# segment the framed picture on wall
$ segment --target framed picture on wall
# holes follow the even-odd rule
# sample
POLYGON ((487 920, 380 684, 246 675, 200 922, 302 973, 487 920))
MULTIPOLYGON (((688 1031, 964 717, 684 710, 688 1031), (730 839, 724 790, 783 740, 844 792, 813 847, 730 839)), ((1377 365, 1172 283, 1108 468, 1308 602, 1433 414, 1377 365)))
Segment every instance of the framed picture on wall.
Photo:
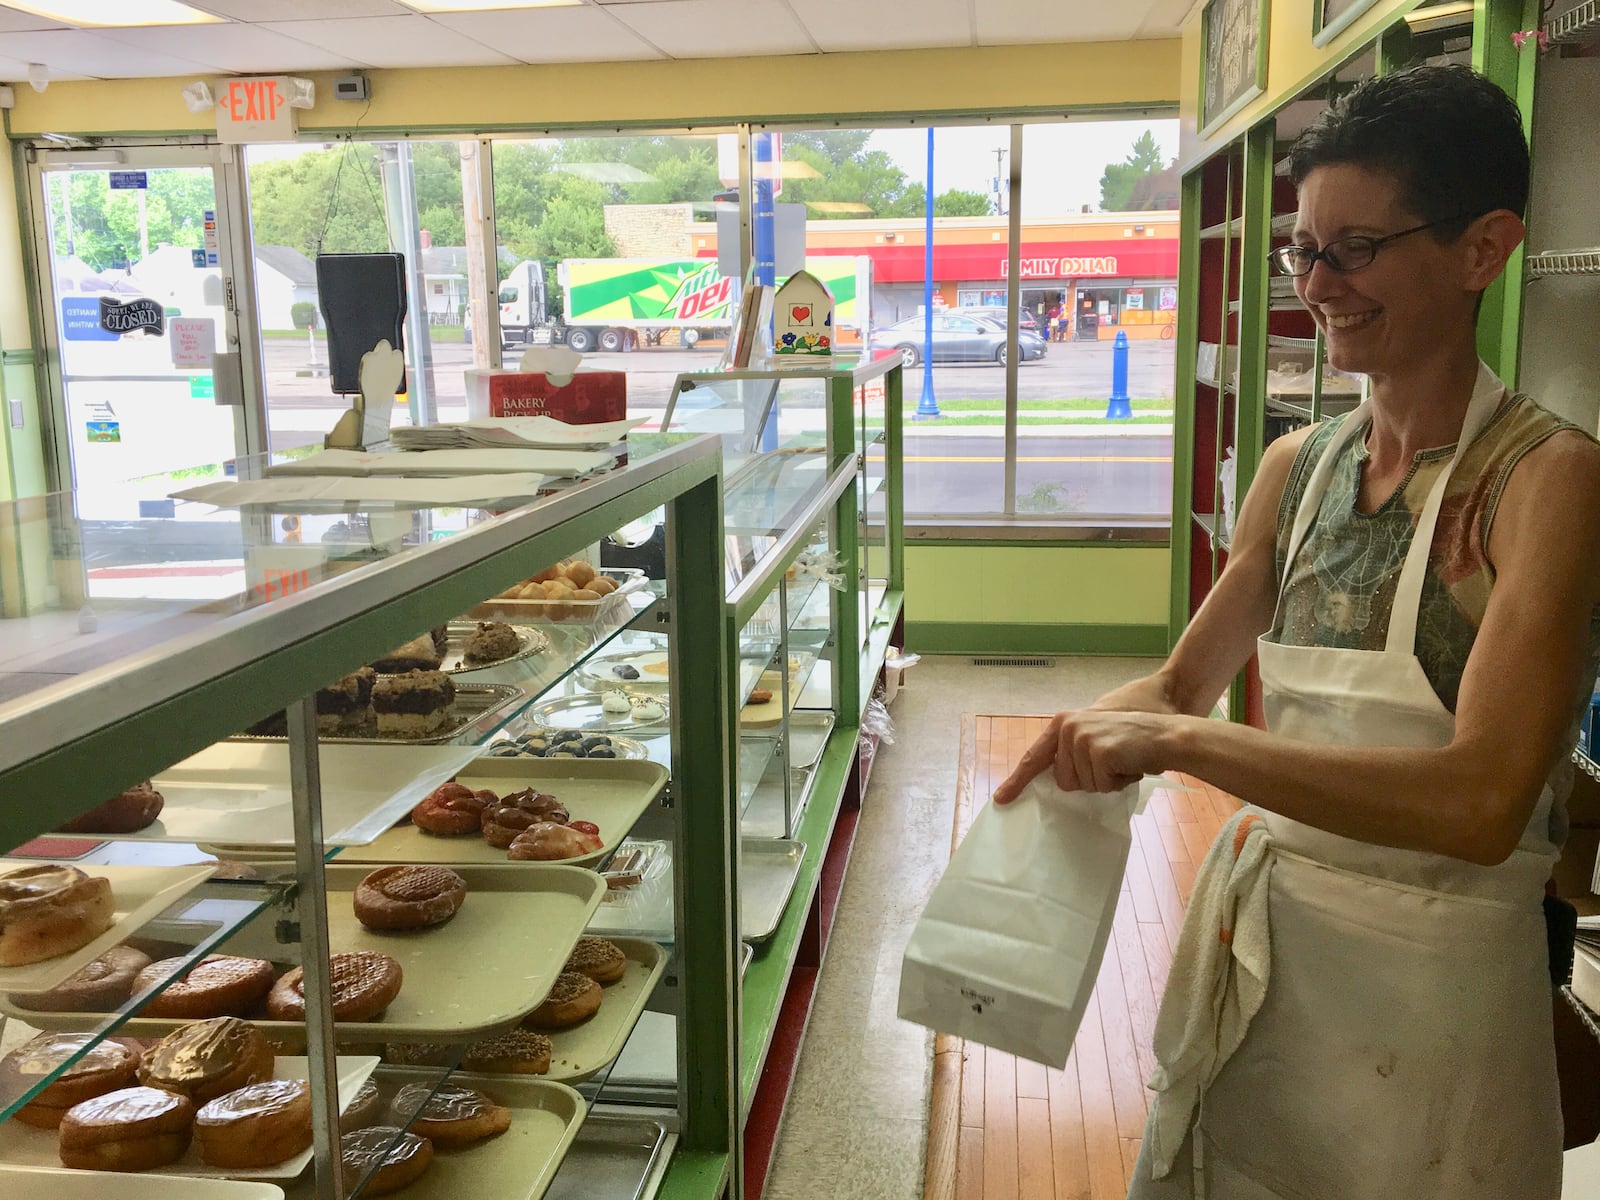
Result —
POLYGON ((1202 134, 1230 117, 1251 100, 1263 93, 1266 79, 1267 35, 1270 0, 1208 0, 1202 15, 1202 60, 1200 114, 1200 130, 1202 134))
POLYGON ((1375 0, 1312 0, 1314 9, 1313 24, 1313 43, 1318 46, 1323 46, 1333 39, 1374 4, 1375 0))

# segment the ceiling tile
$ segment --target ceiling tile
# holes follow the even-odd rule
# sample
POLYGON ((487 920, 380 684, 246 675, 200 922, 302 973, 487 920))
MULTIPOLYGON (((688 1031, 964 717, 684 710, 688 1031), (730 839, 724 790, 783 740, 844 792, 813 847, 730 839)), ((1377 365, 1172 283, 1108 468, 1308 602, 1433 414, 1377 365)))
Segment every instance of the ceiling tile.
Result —
POLYGON ((919 0, 912 19, 904 8, 885 0, 796 0, 794 10, 817 44, 825 52, 960 46, 972 45, 970 0, 919 0))
MULTIPOLYGON (((17 88, 25 88, 29 86, 26 80, 28 63, 24 60, 0 56, 0 82, 6 82, 17 88)), ((71 73, 63 71, 52 72, 52 79, 64 81, 93 78, 90 76, 71 73)))
POLYGON ((325 19, 333 15, 342 18, 407 15, 416 12, 395 0, 184 0, 193 6, 237 21, 260 22, 325 19))
POLYGON ((307 42, 259 27, 240 24, 214 25, 157 29, 151 28, 104 30, 99 35, 145 51, 169 51, 180 56, 217 65, 227 72, 239 74, 343 69, 361 65, 353 59, 333 53, 307 42))
POLYGON ((0 31, 4 33, 61 29, 70 28, 63 23, 31 13, 22 12, 0 4, 0 31))
POLYGON ((1040 42, 1095 41, 1128 40, 1138 33, 1154 0, 1122 0, 1115 4, 1092 4, 1076 0, 974 0, 979 45, 1022 44, 1040 42))
POLYGON ((388 68, 487 65, 511 65, 519 61, 419 14, 405 16, 264 23, 260 27, 314 44, 327 51, 373 67, 388 68))
POLYGON ((703 58, 747 55, 812 53, 817 49, 788 6, 778 0, 663 0, 659 3, 611 5, 607 10, 640 34, 645 40, 676 58, 703 58))
POLYGON ((434 20, 478 41, 498 47, 526 63, 584 62, 658 59, 664 56, 617 20, 594 7, 559 7, 518 12, 508 11, 434 15, 434 20))
POLYGON ((63 29, 54 31, 8 34, 3 45, 6 53, 27 63, 40 62, 49 67, 54 78, 66 78, 71 75, 105 78, 135 78, 219 73, 219 65, 152 51, 131 52, 127 45, 85 30, 63 29))

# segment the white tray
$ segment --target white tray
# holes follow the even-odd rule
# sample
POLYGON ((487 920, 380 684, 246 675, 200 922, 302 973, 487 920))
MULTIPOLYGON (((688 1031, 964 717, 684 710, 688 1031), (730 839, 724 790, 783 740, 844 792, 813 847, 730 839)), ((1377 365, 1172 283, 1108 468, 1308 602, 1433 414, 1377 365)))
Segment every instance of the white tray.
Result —
POLYGON ((57 1158, 55 1166, 13 1166, 0 1163, 0 1195, 11 1197, 38 1197, 42 1200, 284 1200, 284 1191, 276 1185, 260 1182, 240 1182, 216 1179, 176 1177, 158 1173, 128 1173, 84 1171, 61 1167, 57 1158))
POLYGON ((544 1031, 552 1043, 551 1067, 543 1078, 556 1082, 575 1084, 591 1078, 615 1060, 624 1048, 664 970, 668 955, 661 946, 652 941, 637 939, 616 939, 615 943, 629 960, 623 979, 604 987, 602 1006, 595 1015, 576 1027, 558 1031, 544 1031))
MULTIPOLYGON (((666 767, 647 761, 519 758, 478 758, 456 777, 462 785, 473 789, 488 788, 503 794, 531 786, 565 803, 573 820, 588 820, 599 827, 603 847, 594 853, 560 861, 561 866, 590 866, 611 853, 655 800, 669 779, 666 767)), ((337 863, 404 863, 421 862, 523 866, 550 865, 510 860, 506 850, 490 847, 480 834, 446 837, 426 834, 408 823, 392 828, 366 846, 341 851, 337 863)))
MULTIPOLYGON (((393 1042, 470 1042, 512 1029, 544 999, 607 889, 603 878, 580 868, 533 863, 455 867, 468 884, 467 900, 450 922, 425 930, 386 933, 368 930, 354 918, 353 890, 372 867, 334 863, 327 867, 329 940, 334 952, 366 950, 387 954, 400 962, 405 977, 399 994, 379 1020, 334 1023, 341 1047, 393 1042)), ((268 911, 235 933, 234 952, 270 958, 281 975, 292 957, 284 947, 271 948, 274 916, 268 911)), ((18 1011, 14 1014, 35 1028, 71 1032, 97 1030, 106 1024, 105 1014, 18 1011)), ((123 1022, 118 1034, 133 1037, 163 1037, 188 1021, 135 1015, 123 1022)), ((251 1018, 268 1038, 291 1049, 304 1045, 304 1023, 251 1018)), ((13 1008, 0 999, 0 1013, 9 1014, 13 1008)))
MULTIPOLYGON (((166 801, 161 817, 147 829, 119 838, 242 845, 294 847, 287 742, 241 741, 218 743, 160 773, 153 782, 166 801)), ((449 780, 481 752, 474 746, 324 745, 319 749, 324 838, 328 845, 356 845, 369 843, 440 784, 449 780)))
MULTIPOLYGON (((115 866, 92 864, 78 866, 88 875, 110 879, 113 891, 114 913, 111 926, 97 938, 70 954, 22 966, 0 968, 0 993, 36 993, 50 990, 106 951, 136 933, 147 922, 211 876, 216 864, 203 863, 176 867, 115 866)), ((0 872, 18 867, 48 865, 35 860, 0 859, 0 872)))
MULTIPOLYGON (((258 1168, 218 1168, 203 1163, 197 1145, 192 1144, 183 1156, 174 1163, 155 1169, 159 1176, 217 1180, 240 1178, 260 1180, 291 1180, 297 1178, 312 1160, 313 1151, 311 1147, 280 1163, 258 1168)), ((0 1123, 0 1163, 16 1166, 37 1167, 60 1166, 58 1132, 38 1129, 13 1120, 0 1123)), ((381 1060, 376 1056, 339 1056, 337 1060, 340 1111, 351 1102, 381 1060)), ((308 1061, 303 1056, 284 1056, 276 1059, 274 1079, 308 1079, 308 1061)), ((114 1185, 99 1194, 96 1200, 122 1200, 126 1194, 114 1185)), ((44 1194, 53 1197, 57 1194, 51 1189, 44 1194)), ((117 1175, 120 1180, 129 1176, 117 1175)))

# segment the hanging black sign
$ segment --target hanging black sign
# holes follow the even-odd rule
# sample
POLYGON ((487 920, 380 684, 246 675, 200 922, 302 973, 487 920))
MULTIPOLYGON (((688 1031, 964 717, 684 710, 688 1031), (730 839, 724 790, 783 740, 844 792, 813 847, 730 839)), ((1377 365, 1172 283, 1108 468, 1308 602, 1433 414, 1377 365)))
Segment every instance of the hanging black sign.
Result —
POLYGON ((1209 0, 1202 17, 1203 55, 1203 88, 1200 125, 1203 130, 1232 114, 1250 98, 1261 93, 1264 88, 1267 6, 1264 0, 1209 0))
POLYGON ((123 303, 108 297, 100 297, 99 302, 99 325, 105 331, 119 335, 140 331, 161 337, 165 331, 165 314, 162 305, 152 299, 142 298, 123 303))

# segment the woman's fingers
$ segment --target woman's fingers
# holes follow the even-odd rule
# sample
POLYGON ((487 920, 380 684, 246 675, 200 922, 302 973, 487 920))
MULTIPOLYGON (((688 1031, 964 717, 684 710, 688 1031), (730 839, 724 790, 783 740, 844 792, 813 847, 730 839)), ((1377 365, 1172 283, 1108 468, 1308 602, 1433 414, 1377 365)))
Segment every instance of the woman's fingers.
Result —
POLYGON ((1057 714, 1045 731, 1031 744, 1011 773, 993 792, 994 803, 1002 805, 1011 803, 1034 778, 1052 767, 1057 755, 1057 742, 1059 730, 1066 714, 1057 714))

